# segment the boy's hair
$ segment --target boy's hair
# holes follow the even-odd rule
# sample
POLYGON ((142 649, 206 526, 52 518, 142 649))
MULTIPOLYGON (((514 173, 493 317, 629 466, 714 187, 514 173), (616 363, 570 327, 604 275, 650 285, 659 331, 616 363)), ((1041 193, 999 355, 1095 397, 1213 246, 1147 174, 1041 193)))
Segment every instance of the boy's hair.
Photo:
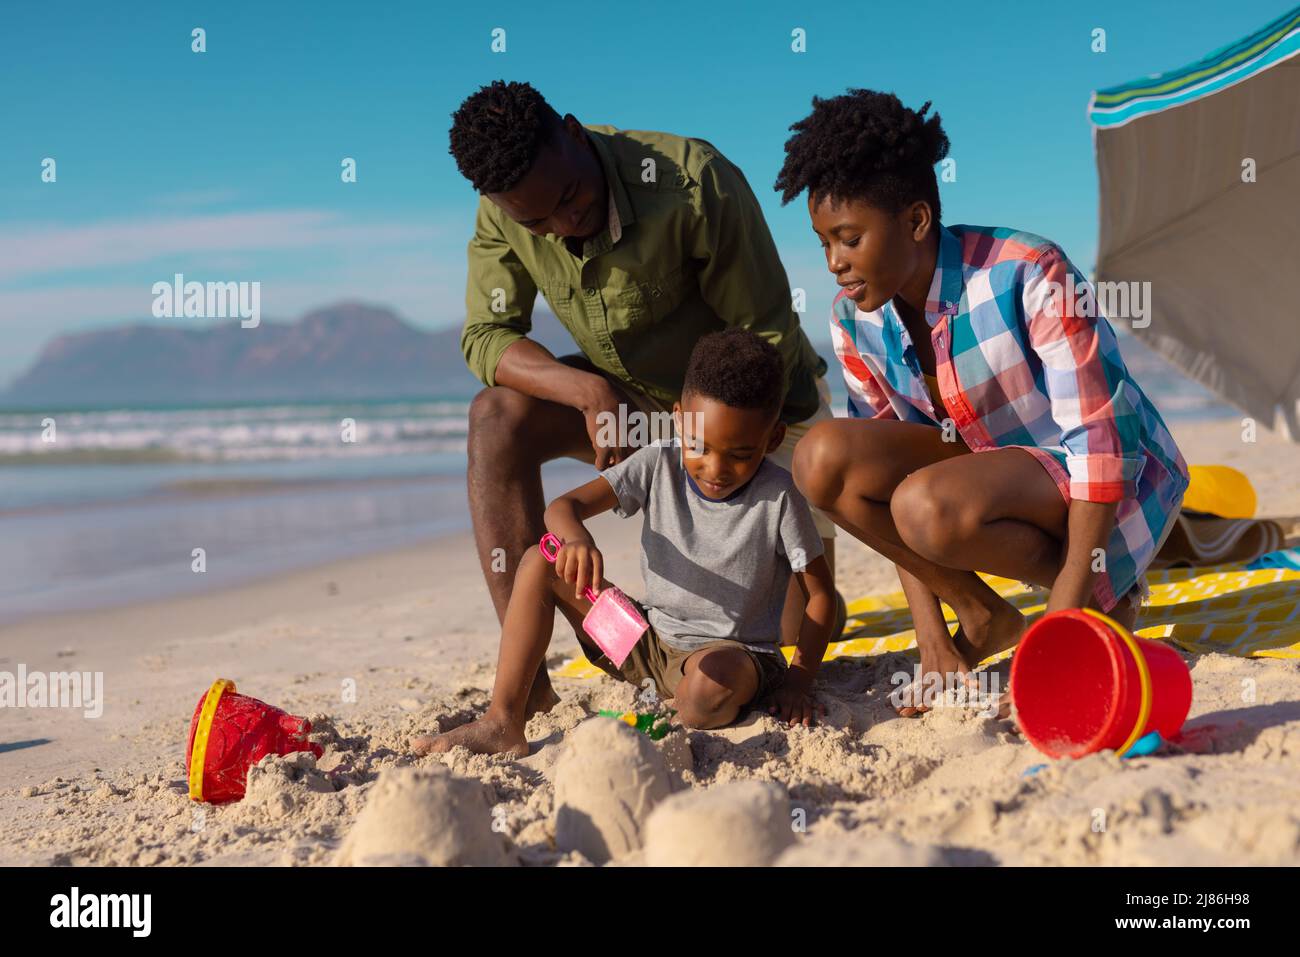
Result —
POLYGON ((453 115, 450 133, 450 151, 460 171, 479 193, 499 193, 512 189, 532 167, 542 147, 550 141, 562 126, 562 118, 530 84, 497 80, 468 96, 453 115))
POLYGON ((731 407, 761 410, 775 416, 784 404, 785 382, 784 364, 779 352, 773 345, 747 329, 729 328, 724 330, 707 334, 698 340, 690 357, 682 389, 682 395, 693 394, 720 402, 731 407))
POLYGON ((796 133, 785 143, 786 159, 774 186, 782 195, 783 206, 807 189, 815 203, 828 196, 835 200, 858 199, 895 214, 914 201, 923 200, 929 204, 935 221, 941 221, 941 208, 934 166, 947 156, 950 144, 937 113, 926 118, 931 103, 927 101, 918 112, 905 107, 895 95, 851 87, 846 94, 826 99, 814 96, 812 114, 789 127, 796 133))

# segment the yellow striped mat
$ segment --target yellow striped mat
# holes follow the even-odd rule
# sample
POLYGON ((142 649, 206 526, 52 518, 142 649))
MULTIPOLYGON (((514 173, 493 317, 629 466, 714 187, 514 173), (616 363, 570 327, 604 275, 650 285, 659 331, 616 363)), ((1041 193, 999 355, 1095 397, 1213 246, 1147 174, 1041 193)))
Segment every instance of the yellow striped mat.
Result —
MULTIPOLYGON (((1166 639, 1191 654, 1215 652, 1239 656, 1300 659, 1300 570, 1290 569, 1247 570, 1242 564, 1204 568, 1163 570, 1147 574, 1152 596, 1138 619, 1136 633, 1141 637, 1166 639)), ((915 648, 915 634, 902 590, 881 596, 869 595, 850 602, 843 638, 828 645, 824 660, 848 656, 869 656, 915 648)), ((1019 582, 992 576, 980 576, 1031 619, 1042 613, 1048 596, 1045 590, 1028 588, 1019 582)), ((593 678, 604 673, 581 657, 567 662, 551 674, 565 678, 593 678)), ((957 620, 945 604, 945 616, 950 623, 957 620)), ((788 659, 794 649, 783 648, 788 659)))

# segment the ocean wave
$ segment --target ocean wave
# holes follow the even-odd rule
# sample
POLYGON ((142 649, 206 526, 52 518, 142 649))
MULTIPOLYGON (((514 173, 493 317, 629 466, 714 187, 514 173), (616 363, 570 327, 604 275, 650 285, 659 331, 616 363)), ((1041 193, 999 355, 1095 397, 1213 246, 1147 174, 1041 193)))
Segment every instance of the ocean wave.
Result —
POLYGON ((15 464, 29 462, 238 461, 397 455, 463 451, 467 434, 468 402, 412 402, 378 406, 354 405, 241 407, 218 409, 132 410, 126 409, 59 413, 52 415, 0 413, 0 462, 15 464), (44 427, 53 419, 53 432, 44 427))

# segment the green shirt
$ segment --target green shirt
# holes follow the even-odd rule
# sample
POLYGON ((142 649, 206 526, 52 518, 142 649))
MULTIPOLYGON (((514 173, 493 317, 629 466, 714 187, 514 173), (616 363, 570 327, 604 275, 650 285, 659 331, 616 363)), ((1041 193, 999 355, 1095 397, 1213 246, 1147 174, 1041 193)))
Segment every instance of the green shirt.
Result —
POLYGON ((504 350, 530 331, 533 304, 539 290, 584 354, 602 371, 664 403, 678 401, 690 353, 700 336, 732 325, 747 328, 773 344, 784 358, 787 392, 780 419, 791 424, 811 417, 819 406, 816 378, 825 374, 828 364, 815 352, 798 322, 786 274, 756 199, 740 170, 706 141, 667 134, 598 126, 587 128, 606 175, 617 216, 617 229, 603 231, 584 243, 581 258, 572 254, 559 236, 538 237, 513 221, 486 197, 480 199, 475 234, 468 247, 467 319, 460 342, 469 368, 487 386, 495 385, 495 370, 504 350))

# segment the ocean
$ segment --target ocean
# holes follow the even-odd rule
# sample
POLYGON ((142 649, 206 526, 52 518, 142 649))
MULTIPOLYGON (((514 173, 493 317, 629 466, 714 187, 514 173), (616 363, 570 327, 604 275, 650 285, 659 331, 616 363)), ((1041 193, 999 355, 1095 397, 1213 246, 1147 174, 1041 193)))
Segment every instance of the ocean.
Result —
MULTIPOLYGON (((468 394, 394 401, 353 401, 56 409, 0 409, 0 624, 51 612, 90 609, 229 586, 328 561, 411 545, 469 528, 464 477, 468 394), (205 571, 195 572, 195 549, 202 549, 205 571)), ((1127 339, 1123 350, 1136 377, 1169 421, 1239 414, 1127 339)), ((564 460, 545 465, 542 475, 548 498, 580 483, 595 473, 580 462, 564 460)), ((846 399, 840 376, 829 376, 840 415, 846 399)))

